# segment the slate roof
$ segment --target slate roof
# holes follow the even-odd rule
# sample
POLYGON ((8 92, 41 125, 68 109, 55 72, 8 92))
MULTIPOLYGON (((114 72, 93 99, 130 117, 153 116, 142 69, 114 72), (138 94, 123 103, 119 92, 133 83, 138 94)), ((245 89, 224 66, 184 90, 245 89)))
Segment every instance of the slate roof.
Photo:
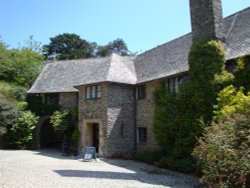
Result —
POLYGON ((129 84, 135 84, 136 82, 135 72, 133 63, 134 57, 123 57, 113 54, 109 57, 103 58, 81 59, 82 60, 73 60, 57 61, 52 63, 48 63, 40 74, 38 78, 28 92, 29 93, 42 93, 65 92, 77 92, 77 89, 74 88, 74 86, 81 85, 85 85, 94 83, 107 82, 105 81, 113 82, 129 84))
MULTIPOLYGON (((69 92, 74 92, 78 91, 73 86, 98 83, 103 82, 114 82, 128 84, 138 84, 149 81, 170 76, 188 71, 188 56, 189 50, 192 44, 192 33, 188 34, 159 46, 139 55, 135 57, 123 57, 113 54, 109 57, 105 58, 98 58, 79 60, 66 60, 47 64, 36 81, 28 92, 29 93, 69 92)), ((226 18, 224 20, 226 43, 226 56, 228 60, 243 56, 250 53, 250 7, 249 7, 226 18)))
MULTIPOLYGON (((153 80, 170 76, 180 73, 188 71, 189 68, 188 63, 188 56, 189 50, 192 44, 192 34, 190 33, 188 34, 157 47, 137 56, 135 62, 135 66, 137 78, 137 83, 141 83, 153 80)), ((225 49, 226 47, 226 56, 227 60, 236 58, 250 53, 250 6, 248 8, 234 14, 224 19, 224 22, 226 42, 225 49)))

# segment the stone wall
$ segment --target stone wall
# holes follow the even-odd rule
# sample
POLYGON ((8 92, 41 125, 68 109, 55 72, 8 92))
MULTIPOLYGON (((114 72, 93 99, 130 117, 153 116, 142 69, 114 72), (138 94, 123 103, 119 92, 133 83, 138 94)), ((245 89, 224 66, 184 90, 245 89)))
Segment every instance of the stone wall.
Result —
POLYGON ((69 109, 73 107, 77 106, 77 94, 76 92, 73 92, 69 93, 59 93, 59 105, 62 106, 63 109, 69 109))
POLYGON ((107 139, 107 149, 109 154, 122 153, 124 152, 135 151, 135 121, 134 98, 134 88, 133 86, 117 84, 109 84, 108 89, 108 107, 107 116, 108 120, 107 139))
POLYGON ((99 125, 99 155, 103 155, 106 156, 107 154, 106 144, 107 126, 107 84, 101 84, 102 96, 100 99, 96 99, 86 100, 85 97, 85 90, 86 86, 80 86, 76 88, 79 90, 79 94, 78 98, 79 102, 79 130, 81 134, 81 136, 79 144, 79 149, 81 150, 85 148, 86 147, 91 145, 91 140, 90 136, 91 132, 89 128, 89 125, 90 127, 92 123, 98 123, 99 125))
POLYGON ((147 129, 147 141, 144 143, 138 143, 138 140, 137 143, 137 149, 138 151, 143 150, 157 150, 158 148, 157 143, 156 143, 153 131, 153 120, 155 107, 154 98, 154 92, 155 88, 159 85, 160 81, 158 80, 154 81, 148 82, 146 84, 146 99, 143 99, 137 100, 137 112, 136 116, 137 124, 137 128, 142 127, 148 128, 147 129))
POLYGON ((115 154, 135 150, 135 142, 134 105, 134 87, 132 86, 110 83, 101 83, 102 96, 100 99, 86 100, 85 97, 85 86, 78 87, 79 93, 79 129, 81 133, 80 146, 80 150, 87 146, 91 145, 91 139, 92 135, 91 124, 96 123, 99 125, 99 155, 107 156, 111 156, 115 154))

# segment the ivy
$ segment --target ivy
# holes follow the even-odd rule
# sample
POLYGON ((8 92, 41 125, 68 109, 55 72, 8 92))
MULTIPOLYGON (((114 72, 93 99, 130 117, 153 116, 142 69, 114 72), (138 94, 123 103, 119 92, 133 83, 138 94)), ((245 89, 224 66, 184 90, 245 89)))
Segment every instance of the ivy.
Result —
POLYGON ((237 61, 235 76, 235 86, 239 88, 240 87, 244 87, 246 92, 249 91, 250 91, 250 55, 247 55, 247 56, 240 58, 237 61))
POLYGON ((169 154, 168 155, 179 158, 183 157, 190 156, 195 144, 197 143, 197 138, 203 133, 203 127, 200 126, 200 120, 203 120, 205 125, 211 122, 213 115, 213 106, 216 102, 216 98, 217 94, 226 81, 227 84, 232 78, 232 76, 224 70, 225 62, 225 51, 222 43, 213 40, 211 41, 204 41, 193 44, 189 54, 189 61, 190 69, 189 73, 190 77, 190 81, 180 87, 180 92, 176 94, 167 93, 163 85, 158 88, 155 92, 155 99, 156 107, 154 119, 154 131, 156 139, 162 150, 169 154))

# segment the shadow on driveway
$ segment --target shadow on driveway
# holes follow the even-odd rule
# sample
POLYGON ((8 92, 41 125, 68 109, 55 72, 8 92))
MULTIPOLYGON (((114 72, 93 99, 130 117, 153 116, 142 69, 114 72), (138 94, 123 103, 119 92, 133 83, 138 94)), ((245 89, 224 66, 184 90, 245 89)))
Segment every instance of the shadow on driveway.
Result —
MULTIPOLYGON (((196 177, 182 174, 177 172, 167 170, 158 168, 147 164, 130 160, 111 159, 105 158, 99 158, 98 160, 102 162, 107 164, 107 169, 104 169, 102 164, 100 171, 96 170, 86 170, 82 169, 80 170, 72 169, 68 169, 52 170, 56 173, 63 177, 73 177, 82 178, 99 179, 122 180, 128 180, 137 181, 148 184, 155 185, 170 187, 175 188, 195 188, 202 187, 196 177), (117 172, 116 168, 114 172, 112 169, 108 169, 110 166, 109 165, 119 168, 121 168, 121 172, 117 172)), ((63 156, 61 152, 57 150, 38 150, 36 154, 48 157, 64 160, 74 160, 74 157, 63 156)), ((82 163, 91 165, 92 162, 83 162, 80 159, 79 166, 82 163)))

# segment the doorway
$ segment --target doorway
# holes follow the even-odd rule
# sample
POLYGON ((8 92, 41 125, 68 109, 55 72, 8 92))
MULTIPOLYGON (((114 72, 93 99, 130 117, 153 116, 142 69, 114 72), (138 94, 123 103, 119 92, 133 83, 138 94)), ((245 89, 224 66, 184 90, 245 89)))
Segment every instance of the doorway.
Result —
POLYGON ((92 143, 93 147, 97 148, 96 149, 97 154, 98 153, 99 143, 99 124, 97 123, 93 123, 92 126, 92 143))

